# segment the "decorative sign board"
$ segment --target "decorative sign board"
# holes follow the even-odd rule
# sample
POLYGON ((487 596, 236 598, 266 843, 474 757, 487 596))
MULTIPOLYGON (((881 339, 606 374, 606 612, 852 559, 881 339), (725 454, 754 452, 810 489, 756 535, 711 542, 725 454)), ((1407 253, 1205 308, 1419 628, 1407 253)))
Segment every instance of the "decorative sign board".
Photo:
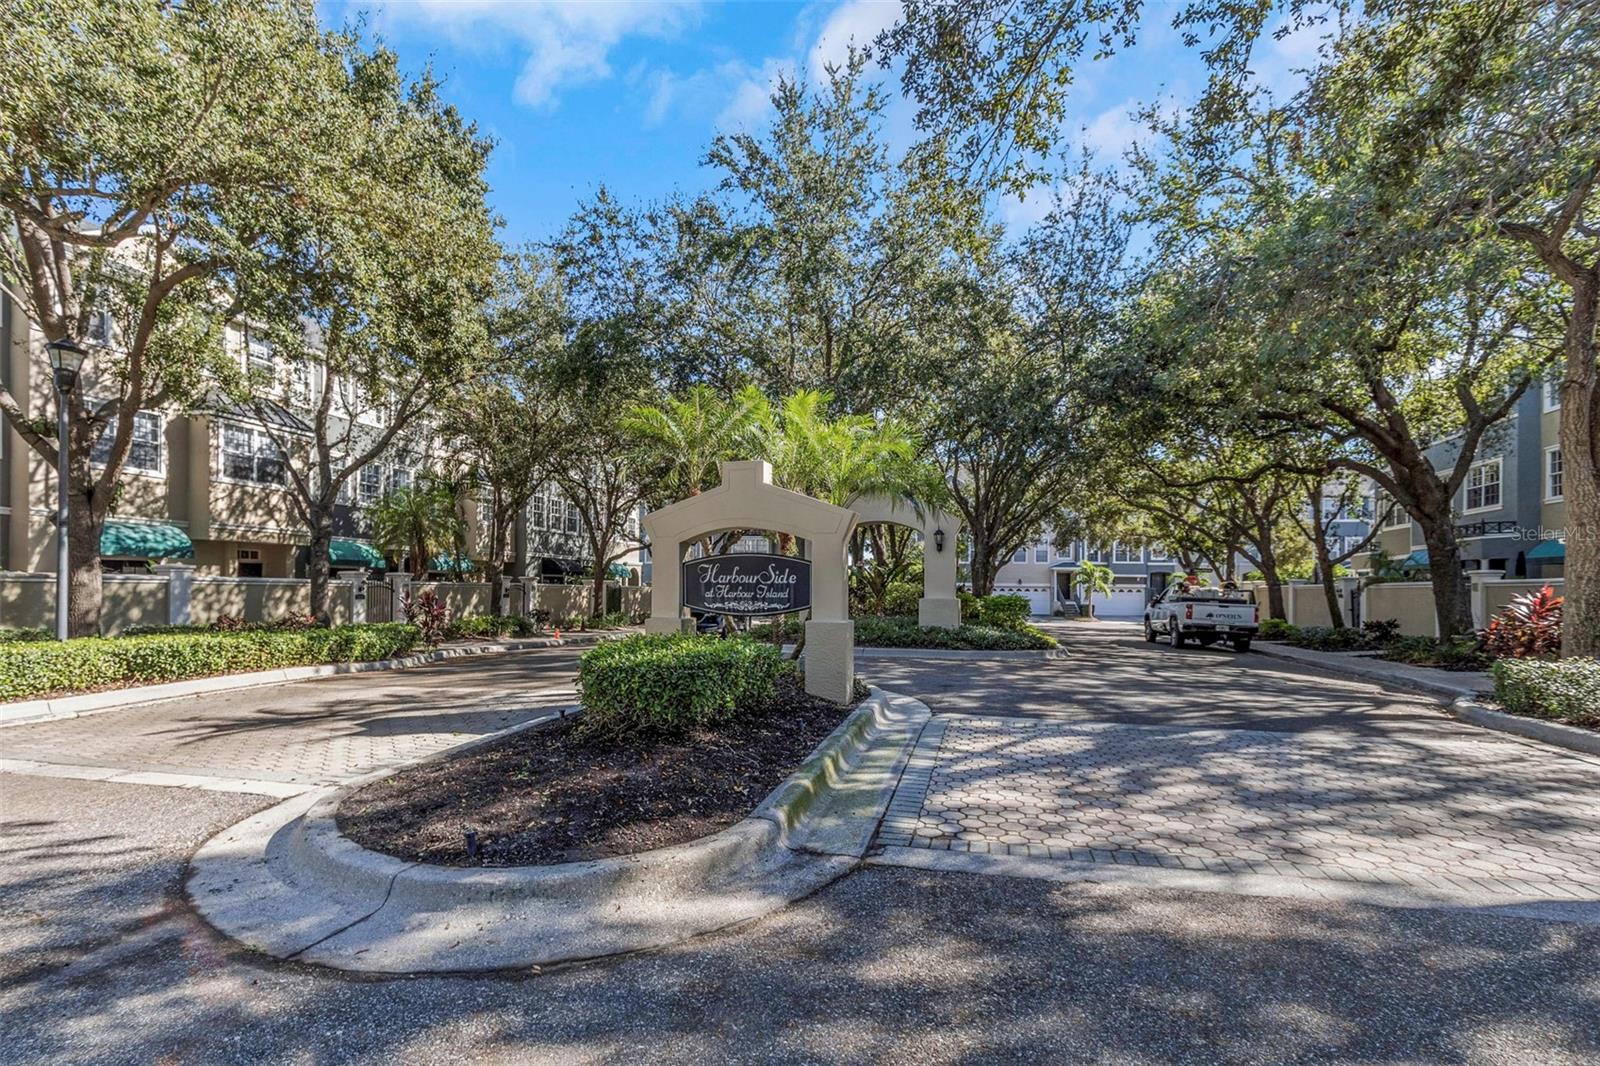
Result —
POLYGON ((761 617, 801 611, 811 606, 811 564, 808 560, 764 553, 741 553, 689 560, 683 564, 682 603, 693 610, 714 614, 744 617, 761 617))

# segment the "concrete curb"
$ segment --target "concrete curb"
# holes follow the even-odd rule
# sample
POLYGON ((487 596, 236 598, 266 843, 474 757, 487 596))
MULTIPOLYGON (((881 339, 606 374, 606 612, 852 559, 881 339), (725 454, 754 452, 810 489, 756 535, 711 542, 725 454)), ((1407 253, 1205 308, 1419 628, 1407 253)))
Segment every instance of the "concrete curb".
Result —
POLYGON ((410 668, 461 657, 515 652, 594 643, 619 637, 608 632, 561 638, 537 638, 512 642, 452 645, 401 658, 297 667, 224 675, 51 698, 0 704, 0 728, 83 716, 148 703, 236 689, 275 685, 322 677, 410 668))
POLYGON ((1486 728, 1517 735, 1591 755, 1600 756, 1600 732, 1547 720, 1511 714, 1494 709, 1470 698, 1460 698, 1453 702, 1450 709, 1457 719, 1486 728))
POLYGON ((1375 681, 1441 698, 1447 701, 1459 698, 1476 698, 1492 691, 1492 684, 1486 677, 1464 674, 1457 680, 1450 672, 1383 661, 1352 653, 1324 653, 1259 640, 1252 644, 1252 650, 1273 658, 1313 666, 1364 680, 1375 681))
POLYGON ((355 786, 294 798, 218 834, 193 859, 186 892, 203 917, 220 931, 265 954, 347 970, 383 973, 476 971, 519 968, 648 949, 759 917, 813 892, 856 866, 867 848, 907 753, 930 713, 921 702, 876 690, 742 822, 697 841, 629 856, 541 867, 459 869, 411 863, 363 849, 337 832, 337 805, 355 786))
MULTIPOLYGON (((856 659, 871 658, 890 659, 899 658, 932 659, 963 661, 1047 661, 1065 659, 1069 657, 1065 648, 1013 650, 995 650, 991 651, 958 649, 866 647, 857 645, 853 650, 856 659)), ((793 651, 794 644, 784 644, 783 650, 786 655, 793 651)))

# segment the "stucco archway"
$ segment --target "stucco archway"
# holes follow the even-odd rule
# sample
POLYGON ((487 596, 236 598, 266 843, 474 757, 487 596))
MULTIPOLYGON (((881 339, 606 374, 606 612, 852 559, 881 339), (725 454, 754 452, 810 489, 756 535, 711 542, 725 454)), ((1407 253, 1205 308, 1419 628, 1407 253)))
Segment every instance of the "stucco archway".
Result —
POLYGON ((909 501, 883 495, 857 497, 849 506, 856 514, 858 524, 897 524, 918 530, 922 535, 924 591, 918 607, 919 625, 926 627, 954 628, 960 625, 960 604, 956 594, 957 562, 956 552, 961 524, 959 518, 939 509, 915 506, 909 501))
POLYGON ((806 623, 805 682, 809 693, 841 703, 848 702, 853 690, 854 627, 848 616, 846 548, 857 521, 856 512, 771 484, 771 468, 765 461, 732 461, 720 463, 721 485, 644 515, 642 523, 654 557, 652 613, 645 625, 648 633, 677 633, 693 629, 682 605, 682 561, 686 546, 704 536, 732 530, 773 530, 801 538, 812 567, 811 617, 806 623))

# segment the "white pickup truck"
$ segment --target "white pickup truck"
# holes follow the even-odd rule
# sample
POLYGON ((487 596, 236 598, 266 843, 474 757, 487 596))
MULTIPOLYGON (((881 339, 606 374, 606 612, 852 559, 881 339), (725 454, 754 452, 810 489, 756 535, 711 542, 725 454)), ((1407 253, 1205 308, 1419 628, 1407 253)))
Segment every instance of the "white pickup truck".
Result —
POLYGON ((1207 646, 1220 641, 1230 641, 1236 651, 1248 651, 1253 637, 1259 628, 1259 608, 1249 592, 1208 588, 1187 589, 1179 584, 1165 589, 1146 609, 1144 616, 1145 641, 1154 642, 1163 635, 1172 647, 1179 648, 1191 640, 1207 646))

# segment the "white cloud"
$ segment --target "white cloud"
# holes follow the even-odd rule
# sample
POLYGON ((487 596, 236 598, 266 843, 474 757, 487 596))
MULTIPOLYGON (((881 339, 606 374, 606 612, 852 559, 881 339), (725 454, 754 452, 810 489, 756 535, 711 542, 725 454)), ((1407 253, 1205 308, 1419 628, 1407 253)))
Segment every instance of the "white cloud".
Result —
POLYGON ((1119 162, 1124 152, 1136 142, 1146 130, 1133 117, 1134 109, 1139 106, 1139 100, 1129 99, 1118 105, 1102 112, 1086 125, 1084 132, 1085 141, 1102 164, 1119 162))
POLYGON ((807 64, 807 72, 812 81, 820 84, 826 82, 826 72, 829 65, 842 66, 847 60, 851 46, 860 51, 870 46, 880 33, 895 23, 901 11, 899 0, 847 0, 831 12, 810 49, 807 64))
POLYGON ((509 44, 528 53, 514 87, 517 101, 532 107, 553 107, 561 89, 610 77, 609 56, 615 46, 628 36, 671 37, 699 17, 699 0, 630 0, 616 3, 605 0, 412 0, 380 7, 378 16, 383 23, 429 29, 447 35, 455 43, 468 47, 495 47, 509 44))
MULTIPOLYGON (((1278 38, 1271 30, 1257 43, 1251 64, 1255 82, 1280 98, 1290 97, 1305 85, 1305 71, 1315 66, 1325 42, 1333 32, 1327 23, 1308 22, 1278 38)), ((1307 18, 1314 16, 1316 11, 1306 11, 1307 18)))
POLYGON ((768 58, 757 68, 749 69, 747 74, 731 91, 726 104, 717 115, 715 123, 719 129, 749 131, 761 125, 772 112, 771 95, 780 77, 795 77, 796 71, 794 63, 788 60, 768 58))

